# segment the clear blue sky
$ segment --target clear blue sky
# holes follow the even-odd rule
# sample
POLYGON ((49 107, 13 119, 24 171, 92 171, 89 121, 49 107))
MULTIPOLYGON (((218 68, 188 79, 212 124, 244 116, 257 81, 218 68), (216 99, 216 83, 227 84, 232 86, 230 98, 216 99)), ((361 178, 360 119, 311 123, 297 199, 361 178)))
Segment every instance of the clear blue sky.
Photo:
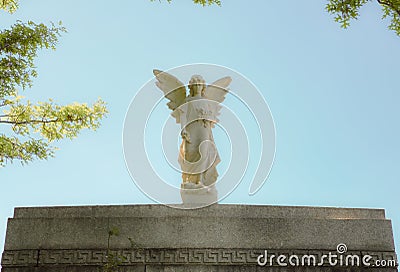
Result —
POLYGON ((95 101, 100 96, 107 102, 110 113, 96 132, 83 132, 75 141, 65 140, 55 144, 60 148, 53 160, 33 162, 23 167, 17 162, 0 170, 0 248, 3 249, 7 218, 12 216, 14 207, 23 206, 120 204, 153 203, 134 185, 125 166, 122 148, 122 132, 125 113, 133 96, 151 77, 153 68, 166 69, 189 63, 214 63, 232 68, 247 76, 262 92, 269 105, 275 120, 277 141, 275 162, 268 181, 256 195, 248 196, 249 181, 245 181, 222 203, 384 208, 393 224, 397 249, 400 245, 399 181, 400 147, 400 91, 399 86, 400 38, 386 29, 387 22, 381 21, 381 12, 376 3, 370 3, 361 10, 361 17, 347 30, 342 30, 324 10, 325 1, 250 1, 223 1, 223 7, 199 7, 188 1, 176 0, 170 4, 142 0, 128 1, 64 1, 39 0, 35 1, 21 1, 19 10, 13 15, 1 13, 0 24, 2 29, 12 25, 16 20, 46 22, 62 20, 68 31, 60 40, 57 51, 42 51, 36 62, 39 74, 32 88, 22 93, 34 101, 50 98, 62 103, 95 101))

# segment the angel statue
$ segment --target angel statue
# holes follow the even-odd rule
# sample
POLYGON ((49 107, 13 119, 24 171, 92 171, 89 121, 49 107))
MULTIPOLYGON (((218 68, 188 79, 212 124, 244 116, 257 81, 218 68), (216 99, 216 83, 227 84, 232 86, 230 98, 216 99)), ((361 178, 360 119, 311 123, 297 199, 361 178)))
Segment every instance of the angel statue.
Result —
POLYGON ((189 81, 188 88, 189 93, 187 96, 187 90, 185 85, 172 75, 159 70, 152 70, 157 80, 156 83, 157 87, 163 91, 165 97, 170 101, 167 105, 173 111, 172 115, 181 126, 181 133, 182 141, 179 154, 178 159, 182 172, 182 180, 181 189, 200 189, 215 190, 215 185, 218 175, 216 167, 220 161, 220 157, 216 148, 212 132, 212 129, 219 120, 217 117, 220 113, 221 106, 218 104, 223 102, 228 91, 227 87, 231 82, 231 77, 226 77, 222 78, 209 85, 206 84, 203 78, 199 75, 193 75, 189 81))

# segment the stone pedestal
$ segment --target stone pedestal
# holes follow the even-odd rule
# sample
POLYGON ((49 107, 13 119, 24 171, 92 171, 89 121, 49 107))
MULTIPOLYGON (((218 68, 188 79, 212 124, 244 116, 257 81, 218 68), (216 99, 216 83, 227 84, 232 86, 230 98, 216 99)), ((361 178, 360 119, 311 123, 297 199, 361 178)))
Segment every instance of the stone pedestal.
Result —
POLYGON ((207 187, 196 189, 181 189, 180 194, 181 194, 181 198, 184 205, 182 206, 188 206, 200 208, 216 203, 218 200, 218 194, 215 186, 209 186, 211 187, 207 187))
POLYGON ((132 272, 175 271, 223 271, 327 271, 397 271, 397 264, 391 224, 382 209, 363 209, 234 205, 218 205, 192 210, 179 210, 160 205, 53 207, 15 208, 14 217, 8 220, 5 248, 2 257, 2 272, 47 272, 51 271, 64 272, 102 271, 107 263, 116 265, 116 271, 132 272), (336 265, 329 264, 329 255, 336 255, 336 265), (362 263, 362 259, 369 256, 370 268, 362 263), (386 267, 376 267, 377 261, 386 262, 386 267), (109 235, 109 230, 118 231, 119 235, 109 235), (264 261, 267 254, 267 261, 262 267, 258 263, 264 261), (356 265, 357 256, 361 263, 356 265))

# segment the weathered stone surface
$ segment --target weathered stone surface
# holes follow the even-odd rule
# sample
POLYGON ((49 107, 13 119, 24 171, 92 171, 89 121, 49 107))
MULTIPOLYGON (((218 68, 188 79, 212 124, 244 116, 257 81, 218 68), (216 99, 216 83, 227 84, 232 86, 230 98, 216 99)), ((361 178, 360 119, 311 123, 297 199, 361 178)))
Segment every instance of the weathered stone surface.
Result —
POLYGON ((49 249, 59 249, 84 248, 101 249, 107 247, 107 234, 110 227, 117 227, 120 231, 121 235, 112 239, 112 248, 128 248, 130 244, 129 237, 142 247, 159 248, 177 247, 194 248, 198 247, 225 248, 290 248, 311 249, 318 248, 335 249, 336 245, 343 242, 350 248, 360 250, 394 251, 394 246, 390 221, 372 219, 338 220, 333 219, 269 218, 260 219, 254 218, 199 218, 187 217, 143 218, 120 217, 116 218, 61 218, 55 219, 49 218, 9 219, 6 239, 5 250, 34 249, 40 248, 49 249))
POLYGON ((398 270, 394 269, 381 269, 351 268, 346 268, 342 269, 325 267, 317 268, 311 267, 313 268, 301 267, 294 268, 276 267, 270 267, 266 268, 260 267, 236 266, 191 266, 187 267, 177 266, 155 266, 151 265, 146 267, 146 272, 206 272, 204 271, 211 272, 290 272, 294 271, 299 272, 313 272, 317 271, 322 272, 363 272, 367 271, 376 272, 394 272, 398 270))
POLYGON ((329 207, 288 206, 245 205, 217 204, 205 208, 193 210, 192 209, 186 210, 172 208, 161 205, 121 205, 99 206, 68 206, 46 207, 27 207, 15 208, 14 214, 14 218, 54 218, 65 217, 69 218, 74 217, 93 217, 97 218, 102 217, 173 217, 181 216, 196 217, 227 217, 250 218, 312 218, 335 219, 385 219, 385 211, 382 209, 341 208, 329 207))
MULTIPOLYGON (((126 266, 139 265, 143 264, 150 265, 206 265, 224 266, 235 265, 255 265, 261 253, 265 256, 265 250, 261 249, 235 249, 189 248, 182 248, 178 249, 168 248, 166 249, 119 249, 110 251, 113 256, 119 256, 122 260, 120 266, 126 266)), ((40 250, 29 250, 5 251, 3 255, 3 266, 14 266, 23 265, 35 267, 40 266, 75 265, 85 265, 92 266, 101 265, 107 261, 107 250, 81 250, 77 249, 63 250, 40 250)), ((295 249, 273 250, 268 249, 268 256, 272 256, 285 255, 287 259, 292 255, 296 255, 300 259, 304 256, 315 255, 315 263, 321 267, 330 266, 328 259, 321 259, 324 253, 327 257, 330 251, 336 254, 336 252, 327 250, 305 250, 295 249)), ((343 256, 354 255, 360 256, 357 265, 361 264, 361 259, 366 255, 371 256, 373 261, 380 260, 396 260, 396 256, 393 252, 349 251, 343 256)), ((275 260, 273 263, 267 262, 264 266, 278 266, 275 260)))
MULTIPOLYGON (((120 267, 117 272, 294 272, 313 272, 317 271, 322 272, 384 272, 396 272, 397 268, 373 268, 369 269, 363 268, 346 268, 342 269, 322 267, 320 268, 312 268, 300 267, 296 268, 272 267, 267 268, 257 267, 235 266, 189 266, 184 267, 180 266, 168 266, 158 265, 156 266, 150 265, 148 266, 120 267)), ((16 268, 7 268, 6 272, 102 272, 102 270, 97 267, 78 267, 74 266, 66 267, 36 267, 28 268, 24 267, 16 268)))
POLYGON ((67 272, 99 271, 107 260, 108 231, 115 226, 121 234, 110 238, 110 253, 123 258, 119 271, 129 272, 144 271, 264 271, 375 271, 397 271, 396 267, 375 268, 359 267, 330 267, 325 263, 318 267, 281 267, 276 265, 265 267, 257 266, 257 257, 267 249, 270 254, 290 256, 294 254, 302 256, 311 254, 317 256, 331 252, 336 252, 336 246, 340 243, 346 244, 349 253, 361 256, 370 255, 376 260, 396 260, 391 222, 385 218, 384 209, 357 209, 271 206, 216 205, 207 208, 192 210, 179 210, 160 205, 133 205, 127 206, 42 207, 36 208, 16 208, 14 215, 8 222, 5 249, 2 258, 3 272, 31 272, 63 271, 67 272))

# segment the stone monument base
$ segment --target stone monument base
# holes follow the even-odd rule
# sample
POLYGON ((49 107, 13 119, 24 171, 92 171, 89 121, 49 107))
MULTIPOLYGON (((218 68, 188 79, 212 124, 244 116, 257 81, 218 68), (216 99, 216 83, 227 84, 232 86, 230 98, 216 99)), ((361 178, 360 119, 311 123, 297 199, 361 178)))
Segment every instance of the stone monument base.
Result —
POLYGON ((218 194, 215 186, 209 186, 211 187, 207 187, 195 189, 181 189, 180 192, 182 201, 184 205, 184 206, 191 207, 201 207, 208 206, 217 202, 218 200, 218 194))
POLYGON ((267 206, 233 205, 224 205, 216 204, 205 208, 192 210, 179 210, 160 205, 53 207, 15 208, 14 217, 8 220, 5 248, 2 257, 2 272, 94 272, 105 271, 142 272, 180 272, 187 271, 198 272, 213 271, 217 272, 268 271, 276 272, 295 271, 319 271, 330 272, 349 271, 397 272, 397 264, 392 232, 391 221, 385 218, 384 209, 367 209, 267 206))

